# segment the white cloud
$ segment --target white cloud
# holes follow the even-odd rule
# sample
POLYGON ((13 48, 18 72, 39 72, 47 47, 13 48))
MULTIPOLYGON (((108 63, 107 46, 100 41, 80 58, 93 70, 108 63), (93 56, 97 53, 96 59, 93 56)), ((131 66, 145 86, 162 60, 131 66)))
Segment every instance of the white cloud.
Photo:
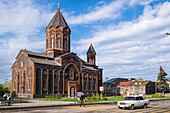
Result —
MULTIPOLYGON (((86 59, 85 53, 89 46, 90 42, 92 42, 96 50, 97 54, 97 62, 100 67, 104 68, 104 77, 111 76, 115 75, 115 77, 135 77, 134 75, 148 79, 152 79, 155 78, 159 70, 159 66, 161 65, 170 73, 170 62, 169 58, 170 54, 169 49, 170 36, 163 35, 170 30, 170 12, 168 12, 170 7, 170 3, 166 2, 153 6, 148 5, 153 1, 151 0, 117 0, 108 4, 103 1, 97 3, 95 7, 90 7, 86 13, 75 16, 70 16, 69 13, 63 12, 68 24, 75 25, 91 24, 96 23, 100 21, 115 20, 121 18, 122 14, 122 11, 129 7, 133 7, 137 4, 143 5, 144 9, 143 14, 139 16, 136 20, 133 20, 125 22, 121 22, 117 25, 113 24, 105 25, 104 28, 93 31, 93 36, 85 39, 82 39, 76 42, 72 42, 74 46, 72 48, 82 59, 86 59)), ((54 12, 51 13, 48 9, 44 9, 31 0, 26 0, 22 1, 14 0, 16 2, 5 1, 7 0, 2 0, 0 3, 0 58, 0 64, 3 64, 0 69, 0 82, 3 82, 7 76, 11 75, 11 69, 10 69, 15 57, 21 49, 26 49, 36 51, 44 49, 45 45, 45 32, 41 33, 41 28, 45 27, 53 16, 54 12)))
POLYGON ((103 1, 99 1, 95 7, 90 6, 88 9, 89 9, 89 12, 85 13, 75 16, 76 15, 72 16, 70 14, 66 13, 65 14, 69 24, 71 25, 86 24, 92 23, 100 21, 105 20, 105 21, 109 19, 113 20, 119 18, 117 17, 121 17, 120 16, 124 10, 130 7, 132 7, 136 5, 137 4, 143 5, 147 5, 153 1, 154 0, 128 0, 130 1, 126 0, 115 0, 111 2, 112 3, 107 4, 103 1))
MULTIPOLYGON (((87 13, 78 15, 79 16, 74 16, 66 15, 69 17, 66 17, 68 21, 69 24, 75 24, 73 25, 82 24, 87 24, 89 23, 98 21, 108 19, 116 19, 120 14, 120 13, 123 9, 123 7, 126 2, 122 0, 119 0, 119 3, 118 1, 114 1, 109 4, 105 4, 100 6, 99 8, 99 6, 91 8, 91 11, 87 13)), ((103 2, 98 2, 101 3, 103 4, 103 2)))
POLYGON ((47 23, 49 19, 47 19, 50 15, 47 14, 47 12, 41 9, 35 5, 33 4, 35 3, 30 0, 26 0, 22 1, 14 0, 16 2, 6 2, 1 1, 0 4, 1 8, 0 6, 0 22, 1 20, 0 27, 0 34, 9 33, 18 33, 24 35, 34 34, 34 33, 38 32, 38 28, 44 26, 45 24, 43 23, 47 23))
POLYGON ((44 9, 39 6, 34 2, 30 0, 18 1, 20 0, 13 0, 13 2, 4 0, 3 0, 1 1, 0 2, 0 50, 0 64, 3 64, 0 69, 0 78, 0 83, 4 81, 7 78, 11 78, 11 67, 18 53, 21 49, 26 49, 34 51, 43 50, 45 49, 45 32, 41 33, 40 30, 41 27, 45 27, 49 21, 49 20, 52 15, 48 11, 48 9, 44 9))
POLYGON ((155 6, 146 5, 144 9, 143 13, 138 19, 121 23, 116 27, 109 25, 109 27, 104 30, 100 30, 95 33, 91 38, 82 39, 75 43, 75 44, 79 45, 73 49, 77 52, 86 51, 89 44, 89 42, 93 42, 95 48, 97 52, 98 61, 98 65, 104 68, 104 75, 105 77, 114 75, 118 77, 123 76, 135 76, 142 77, 146 79, 156 79, 160 64, 164 67, 166 71, 170 72, 170 62, 169 58, 170 54, 169 48, 170 36, 165 35, 166 32, 170 31, 170 13, 168 9, 170 8, 170 2, 164 2, 163 4, 159 4, 155 6))
POLYGON ((147 5, 153 1, 155 0, 130 0, 129 3, 131 6, 136 5, 134 4, 147 5))

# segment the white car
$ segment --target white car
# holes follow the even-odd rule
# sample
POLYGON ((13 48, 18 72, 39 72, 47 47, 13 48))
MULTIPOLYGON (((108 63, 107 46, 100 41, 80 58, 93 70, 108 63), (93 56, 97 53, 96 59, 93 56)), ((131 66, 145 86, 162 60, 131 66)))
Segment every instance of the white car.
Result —
POLYGON ((123 101, 118 101, 117 104, 120 109, 125 108, 129 108, 133 110, 134 108, 139 107, 147 108, 147 107, 149 104, 149 100, 146 100, 142 97, 144 96, 132 95, 134 96, 129 96, 125 97, 125 100, 123 101))

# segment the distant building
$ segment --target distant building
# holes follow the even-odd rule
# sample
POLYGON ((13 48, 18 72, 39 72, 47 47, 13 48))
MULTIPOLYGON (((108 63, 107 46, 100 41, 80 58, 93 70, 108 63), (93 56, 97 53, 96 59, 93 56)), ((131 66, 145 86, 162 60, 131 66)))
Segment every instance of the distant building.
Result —
POLYGON ((87 61, 85 61, 80 58, 74 53, 70 51, 70 39, 71 31, 62 14, 59 8, 49 23, 46 28, 46 49, 43 53, 39 53, 26 50, 21 50, 18 54, 15 61, 12 66, 12 82, 13 90, 20 96, 39 97, 43 97, 47 95, 59 95, 71 97, 75 97, 77 94, 77 92, 82 92, 86 95, 94 94, 99 93, 99 87, 102 86, 102 69, 96 65, 96 53, 92 44, 89 47, 87 54, 87 61))
POLYGON ((120 95, 120 91, 119 87, 116 86, 121 82, 125 81, 129 81, 128 80, 127 78, 113 78, 111 79, 110 79, 106 81, 103 83, 104 89, 104 95, 108 96, 115 95, 120 95))
POLYGON ((130 81, 124 82, 120 82, 119 86, 120 90, 120 94, 124 96, 131 95, 135 95, 140 94, 144 95, 151 94, 155 94, 155 82, 143 80, 132 80, 130 81))

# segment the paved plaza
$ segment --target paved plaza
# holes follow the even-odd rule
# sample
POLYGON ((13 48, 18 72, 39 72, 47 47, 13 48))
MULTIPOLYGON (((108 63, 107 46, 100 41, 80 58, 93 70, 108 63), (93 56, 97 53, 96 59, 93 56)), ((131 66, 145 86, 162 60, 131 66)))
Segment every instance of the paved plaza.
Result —
MULTIPOLYGON (((59 102, 58 101, 58 105, 60 104, 64 104, 57 107, 57 102, 46 102, 45 104, 43 101, 36 101, 37 102, 36 104, 39 102, 40 106, 47 105, 46 107, 36 107, 21 109, 5 110, 1 110, 0 113, 8 113, 10 112, 15 113, 19 112, 20 113, 69 113, 67 112, 72 113, 170 113, 170 100, 163 100, 161 101, 151 101, 149 106, 147 107, 149 108, 143 109, 139 108, 134 110, 124 109, 126 110, 121 109, 117 109, 119 108, 115 105, 117 104, 97 104, 87 105, 84 107, 80 107, 79 104, 75 103, 69 103, 59 102), (73 106, 65 106, 65 105, 69 105, 69 104, 73 106), (52 105, 56 105, 56 106, 52 106, 52 105), (50 104, 50 103, 51 103, 51 107, 50 104)), ((28 107, 31 103, 23 103, 22 105, 26 107, 26 106, 28 107)), ((13 107, 20 104, 14 104, 14 105, 10 107, 13 107)), ((36 105, 35 104, 34 104, 32 102, 32 106, 36 105)))

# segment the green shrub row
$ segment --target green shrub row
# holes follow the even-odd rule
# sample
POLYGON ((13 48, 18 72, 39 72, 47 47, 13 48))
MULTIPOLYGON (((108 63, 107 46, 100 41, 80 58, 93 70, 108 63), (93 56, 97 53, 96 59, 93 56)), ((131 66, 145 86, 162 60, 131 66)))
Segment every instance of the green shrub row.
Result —
POLYGON ((72 98, 64 97, 64 98, 60 96, 56 95, 50 95, 52 96, 47 96, 46 95, 45 100, 52 101, 65 101, 74 102, 78 102, 77 98, 72 98))
POLYGON ((160 93, 156 93, 158 94, 153 94, 145 96, 145 98, 165 98, 165 95, 160 93))
POLYGON ((107 101, 107 97, 103 97, 102 95, 97 93, 95 96, 95 94, 91 94, 93 95, 91 96, 86 97, 85 101, 86 99, 86 102, 90 102, 103 101, 107 101))
POLYGON ((53 101, 62 99, 62 97, 57 95, 53 95, 49 96, 46 96, 45 99, 48 100, 53 101))
POLYGON ((108 97, 108 101, 119 101, 124 100, 124 97, 122 96, 111 96, 113 97, 108 97))

